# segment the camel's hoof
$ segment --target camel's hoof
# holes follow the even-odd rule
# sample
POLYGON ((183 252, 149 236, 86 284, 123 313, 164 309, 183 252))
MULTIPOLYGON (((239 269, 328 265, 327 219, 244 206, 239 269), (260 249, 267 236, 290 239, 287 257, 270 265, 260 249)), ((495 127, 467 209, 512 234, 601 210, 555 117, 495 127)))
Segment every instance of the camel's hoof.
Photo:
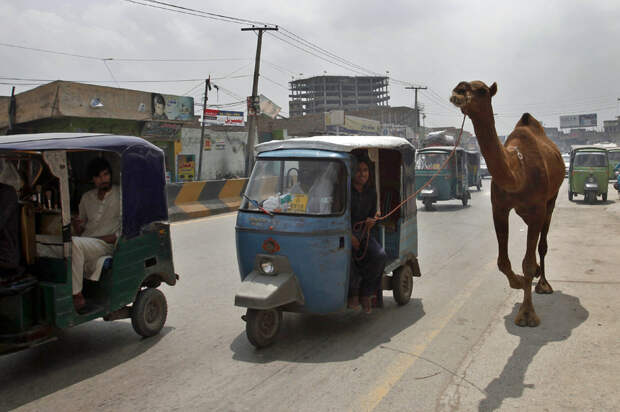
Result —
POLYGON ((539 294, 552 294, 553 290, 549 283, 544 283, 538 282, 535 288, 535 292, 539 294))
POLYGON ((532 327, 536 327, 540 324, 540 320, 536 314, 528 313, 530 314, 522 314, 524 315, 519 314, 515 319, 515 324, 518 326, 523 327, 527 326, 532 327))

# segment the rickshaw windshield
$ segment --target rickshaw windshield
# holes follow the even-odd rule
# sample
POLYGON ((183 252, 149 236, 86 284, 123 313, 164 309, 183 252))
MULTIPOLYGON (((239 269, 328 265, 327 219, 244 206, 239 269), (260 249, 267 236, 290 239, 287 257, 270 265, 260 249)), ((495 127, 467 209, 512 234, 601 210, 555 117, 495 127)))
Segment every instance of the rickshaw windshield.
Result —
POLYGON ((583 167, 607 167, 607 154, 602 152, 582 152, 575 154, 574 162, 574 166, 583 167))
POLYGON ((344 165, 341 161, 325 160, 287 159, 258 159, 250 178, 246 192, 241 204, 240 210, 259 211, 259 206, 272 213, 290 214, 329 215, 340 214, 344 212, 346 189, 346 170, 344 165))
POLYGON ((450 154, 446 153, 418 153, 416 161, 416 170, 439 170, 450 154))

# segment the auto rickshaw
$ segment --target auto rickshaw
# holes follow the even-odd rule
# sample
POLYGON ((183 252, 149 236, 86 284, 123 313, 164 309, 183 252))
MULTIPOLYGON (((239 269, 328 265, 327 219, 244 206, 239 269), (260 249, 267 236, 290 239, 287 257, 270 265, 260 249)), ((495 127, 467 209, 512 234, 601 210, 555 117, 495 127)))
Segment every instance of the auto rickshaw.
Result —
POLYGON ((164 294, 158 288, 163 282, 173 286, 179 277, 174 273, 166 200, 164 158, 162 150, 140 138, 101 134, 47 133, 4 136, 0 139, 0 182, 14 194, 3 198, 18 203, 0 206, 17 208, 14 227, 17 233, 6 234, 20 241, 9 251, 0 241, 1 253, 15 253, 20 255, 20 263, 12 267, 0 266, 0 353, 7 353, 37 345, 56 338, 59 331, 98 318, 109 320, 131 318, 134 330, 145 338, 159 333, 167 318, 167 304, 164 294), (77 312, 73 304, 71 259, 72 247, 71 216, 76 212, 81 195, 92 187, 85 172, 88 162, 96 157, 104 157, 112 167, 112 183, 120 185, 122 227, 112 255, 102 258, 102 270, 99 282, 84 280, 83 291, 87 304, 85 311, 77 312))
MULTIPOLYGON (((340 136, 320 136, 262 143, 256 146, 257 159, 237 216, 236 227, 236 241, 238 264, 242 283, 235 297, 235 305, 247 308, 244 318, 248 340, 258 348, 270 345, 276 339, 284 312, 302 312, 312 314, 325 314, 346 310, 350 268, 352 263, 351 178, 355 170, 355 157, 366 154, 374 164, 371 173, 377 195, 378 209, 385 215, 413 193, 415 148, 406 140, 398 137, 340 136)), ((415 199, 410 199, 385 220, 375 226, 371 234, 383 247, 388 257, 382 280, 382 290, 392 290, 394 299, 400 306, 409 302, 413 287, 413 276, 419 276, 416 204, 415 199)), ((383 294, 379 292, 376 298, 380 307, 383 294)))
POLYGON ((618 171, 620 168, 615 167, 620 164, 620 147, 616 147, 612 148, 608 148, 609 172, 609 180, 617 180, 617 177, 620 173, 618 171))
POLYGON ((482 186, 482 182, 480 170, 481 158, 480 152, 476 151, 467 150, 466 153, 467 164, 468 180, 468 187, 473 187, 474 185, 477 189, 477 191, 480 191, 482 186))
POLYGON ((568 199, 572 201, 574 196, 579 195, 584 195, 584 200, 589 203, 593 203, 600 194, 603 202, 607 200, 609 172, 609 162, 607 149, 594 146, 573 146, 571 150, 569 173, 568 199))
POLYGON ((421 190, 417 199, 422 201, 426 210, 434 210, 433 203, 439 201, 444 201, 454 199, 461 199, 463 207, 466 207, 471 196, 468 189, 469 185, 468 180, 467 154, 463 148, 457 147, 454 154, 444 169, 440 171, 442 165, 450 155, 454 148, 453 146, 434 146, 421 149, 417 152, 415 184, 416 190, 422 187, 431 177, 439 172, 430 185, 421 190))

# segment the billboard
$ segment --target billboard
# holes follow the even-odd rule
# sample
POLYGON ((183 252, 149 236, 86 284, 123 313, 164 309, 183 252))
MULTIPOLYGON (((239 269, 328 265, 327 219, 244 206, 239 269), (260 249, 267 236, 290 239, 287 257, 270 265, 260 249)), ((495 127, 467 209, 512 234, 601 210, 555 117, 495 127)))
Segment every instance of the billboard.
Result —
POLYGON ((268 98, 261 94, 259 97, 259 101, 260 113, 270 117, 275 118, 280 112, 281 108, 268 98))
POLYGON ((234 111, 226 111, 214 109, 205 109, 204 114, 203 121, 205 125, 213 125, 236 126, 244 127, 244 112, 234 111))
POLYGON ((340 135, 379 135, 381 131, 381 123, 378 121, 344 114, 344 122, 342 126, 338 125, 331 125, 328 123, 335 123, 336 119, 332 118, 331 113, 330 116, 326 118, 326 128, 329 133, 340 135))
POLYGON ((560 116, 560 128, 567 128, 590 127, 597 127, 597 113, 592 114, 570 115, 560 116))
POLYGON ((193 120, 194 112, 194 101, 193 97, 169 95, 155 93, 151 93, 152 110, 151 114, 153 120, 176 120, 189 121, 193 120))

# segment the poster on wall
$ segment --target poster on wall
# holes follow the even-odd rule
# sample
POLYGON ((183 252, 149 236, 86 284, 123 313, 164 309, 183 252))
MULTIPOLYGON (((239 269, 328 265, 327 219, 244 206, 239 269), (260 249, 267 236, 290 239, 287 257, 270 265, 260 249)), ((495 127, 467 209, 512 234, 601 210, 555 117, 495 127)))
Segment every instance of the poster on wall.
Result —
POLYGON ((193 120, 194 112, 194 101, 193 97, 183 96, 168 95, 156 93, 151 93, 152 105, 152 119, 157 120, 176 120, 189 121, 193 120))
POLYGON ((187 182, 195 180, 195 154, 177 154, 177 181, 183 182, 187 182))

